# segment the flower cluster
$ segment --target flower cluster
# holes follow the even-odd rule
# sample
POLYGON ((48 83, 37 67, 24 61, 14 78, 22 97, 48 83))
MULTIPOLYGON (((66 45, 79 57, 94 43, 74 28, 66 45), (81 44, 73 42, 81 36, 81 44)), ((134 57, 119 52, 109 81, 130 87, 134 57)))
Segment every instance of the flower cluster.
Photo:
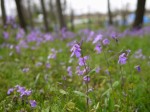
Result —
MULTIPOLYGON (((89 70, 90 71, 88 66, 87 65, 86 61, 90 58, 87 56, 82 56, 81 53, 82 55, 81 50, 81 46, 78 44, 74 44, 70 51, 72 52, 71 57, 75 55, 78 59, 78 64, 80 65, 76 67, 76 73, 79 75, 87 75, 86 72, 87 74, 89 70)), ((90 81, 90 77, 88 75, 88 78, 83 77, 83 79, 85 82, 89 82, 90 81)))
POLYGON ((20 99, 25 100, 26 98, 26 102, 27 102, 29 102, 31 107, 36 107, 36 101, 34 100, 30 100, 28 101, 28 95, 29 97, 31 95, 32 91, 27 89, 26 88, 19 85, 17 85, 13 88, 8 89, 7 94, 7 95, 11 95, 12 93, 16 94, 14 93, 19 93, 19 98, 22 98, 20 99))
POLYGON ((71 57, 75 55, 77 58, 81 57, 81 49, 79 44, 74 44, 70 51, 72 52, 71 57))

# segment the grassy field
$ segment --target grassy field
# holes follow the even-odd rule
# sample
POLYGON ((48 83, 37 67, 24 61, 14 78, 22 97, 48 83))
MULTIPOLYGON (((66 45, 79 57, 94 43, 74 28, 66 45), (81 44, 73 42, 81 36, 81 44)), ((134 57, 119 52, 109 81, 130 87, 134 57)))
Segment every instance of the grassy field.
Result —
MULTIPOLYGON (((96 36, 93 36, 91 41, 87 41, 87 35, 79 34, 72 38, 62 38, 62 34, 53 35, 47 39, 44 34, 40 33, 25 35, 22 33, 18 33, 21 35, 20 38, 15 35, 19 32, 11 30, 13 31, 8 31, 9 35, 9 38, 0 37, 0 111, 3 112, 64 112, 150 112, 150 52, 149 48, 150 44, 150 35, 138 36, 126 36, 117 38, 118 41, 112 38, 108 38, 110 42, 108 45, 104 45, 101 40, 96 43, 101 44, 102 51, 98 54, 94 49, 96 45, 92 43, 96 36), (81 42, 82 39, 82 44, 80 44, 81 50, 81 58, 84 56, 89 56, 84 66, 80 66, 78 62, 78 58, 74 56, 72 58, 70 50, 75 43, 74 41, 81 42), (127 59, 125 64, 118 63, 119 56, 124 52, 127 59), (85 71, 82 75, 78 75, 77 70, 78 65, 81 69, 85 69, 85 71), (91 80, 89 81, 82 80, 86 75, 91 80), (21 94, 22 89, 28 93, 21 94), (130 54, 127 50, 131 50, 130 54), (136 68, 140 66, 140 70, 136 68)), ((106 36, 102 37, 106 39, 106 36)))

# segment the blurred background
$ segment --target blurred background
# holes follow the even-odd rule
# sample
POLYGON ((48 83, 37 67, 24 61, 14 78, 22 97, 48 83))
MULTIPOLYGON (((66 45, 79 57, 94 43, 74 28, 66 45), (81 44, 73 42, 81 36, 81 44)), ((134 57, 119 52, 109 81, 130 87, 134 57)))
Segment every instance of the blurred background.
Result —
POLYGON ((145 26, 150 25, 150 0, 0 0, 1 1, 0 16, 0 22, 1 28, 3 27, 4 28, 8 26, 12 25, 14 28, 19 26, 20 27, 24 29, 25 31, 29 29, 41 29, 46 32, 51 31, 56 31, 56 32, 64 27, 68 29, 73 31, 74 30, 82 29, 86 28, 93 29, 108 28, 106 27, 113 26, 118 27, 123 29, 128 28, 134 29, 138 29, 145 25, 145 26))

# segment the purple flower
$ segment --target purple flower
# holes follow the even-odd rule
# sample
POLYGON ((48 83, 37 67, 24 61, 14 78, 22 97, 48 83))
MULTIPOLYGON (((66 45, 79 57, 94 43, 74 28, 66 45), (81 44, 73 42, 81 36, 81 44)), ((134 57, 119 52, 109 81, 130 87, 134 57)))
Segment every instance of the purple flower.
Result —
POLYGON ((7 32, 3 32, 3 35, 5 39, 8 39, 9 37, 9 33, 7 32))
POLYGON ((78 75, 82 75, 87 71, 85 69, 81 70, 80 71, 80 66, 77 66, 76 68, 76 72, 78 75))
POLYGON ((125 64, 126 64, 127 58, 125 53, 122 53, 119 57, 118 63, 122 65, 125 64))
POLYGON ((116 33, 112 33, 111 37, 114 39, 118 38, 117 37, 117 34, 116 33))
POLYGON ((81 66, 85 66, 86 65, 86 61, 88 58, 88 56, 84 56, 83 59, 81 56, 79 59, 79 65, 81 66))
POLYGON ((30 100, 30 103, 31 107, 36 107, 37 104, 35 100, 30 100))
POLYGON ((25 31, 23 29, 19 29, 18 34, 17 32, 16 39, 18 39, 23 38, 25 34, 25 31))
POLYGON ((46 67, 47 69, 51 67, 52 66, 48 63, 46 63, 46 67))
POLYGON ((102 40, 102 36, 103 37, 100 33, 99 35, 97 35, 93 42, 93 44, 97 43, 98 41, 102 40))
POLYGON ((110 73, 108 69, 106 69, 105 72, 107 75, 110 75, 110 73))
POLYGON ((99 73, 100 69, 101 71, 100 67, 97 67, 95 71, 97 72, 95 73, 99 73))
POLYGON ((17 86, 17 92, 21 93, 21 94, 25 91, 25 87, 17 86))
POLYGON ((103 45, 107 45, 111 42, 107 39, 105 39, 102 41, 103 45))
POLYGON ((90 77, 88 76, 84 76, 83 79, 87 84, 90 80, 90 77))
POLYGON ((118 35, 116 33, 112 33, 111 37, 117 42, 118 42, 118 38, 117 40, 118 35))
POLYGON ((70 51, 72 52, 71 57, 75 55, 78 59, 81 55, 81 49, 79 44, 74 44, 70 51))
POLYGON ((56 59, 56 56, 57 52, 53 47, 51 50, 51 54, 48 55, 48 59, 56 59))
POLYGON ((20 53, 20 46, 17 45, 15 48, 17 53, 20 53))
POLYGON ((30 96, 32 92, 31 90, 24 90, 26 91, 22 91, 20 96, 22 97, 25 96, 30 96))
POLYGON ((29 70, 29 68, 23 68, 22 72, 23 71, 24 72, 28 72, 29 70))
POLYGON ((38 62, 34 65, 36 66, 39 67, 37 66, 42 66, 43 63, 42 62, 38 62))
POLYGON ((135 66, 135 68, 139 73, 141 70, 141 69, 140 65, 136 65, 138 66, 135 66))
POLYGON ((102 48, 101 45, 97 44, 94 50, 98 53, 97 54, 101 53, 102 52, 102 48))
POLYGON ((10 95, 14 90, 14 88, 10 88, 9 90, 8 88, 7 94, 10 95))
POLYGON ((72 71, 71 68, 72 70, 71 66, 68 66, 67 71, 69 76, 72 76, 72 71))
POLYGON ((126 49, 127 55, 128 56, 130 54, 131 50, 129 48, 127 51, 126 49))

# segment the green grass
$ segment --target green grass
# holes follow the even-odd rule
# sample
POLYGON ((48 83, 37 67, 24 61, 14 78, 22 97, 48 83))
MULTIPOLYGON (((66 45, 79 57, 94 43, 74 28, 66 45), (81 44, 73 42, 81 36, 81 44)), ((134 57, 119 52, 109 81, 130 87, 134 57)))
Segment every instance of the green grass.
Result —
MULTIPOLYGON (((86 103, 86 85, 82 82, 82 77, 75 74, 76 67, 78 64, 78 60, 74 57, 73 63, 69 63, 71 53, 69 48, 66 44, 71 40, 66 40, 62 41, 57 39, 54 41, 41 44, 36 50, 26 49, 21 49, 21 53, 17 54, 14 48, 10 49, 5 47, 0 49, 0 56, 4 57, 0 61, 0 111, 6 111, 10 112, 14 111, 18 112, 21 110, 40 112, 87 112, 86 103), (20 100, 17 104, 14 100, 14 95, 16 94, 7 95, 7 90, 13 87, 18 84, 32 90, 32 95, 28 97, 37 101, 37 108, 31 108, 29 104, 22 105, 20 100), (58 52, 56 59, 51 59, 47 60, 47 57, 53 47, 57 50, 62 49, 62 52, 58 52), (66 70, 68 66, 72 66, 73 76, 69 77, 66 70), (45 64, 48 61, 51 65, 51 69, 46 69, 45 64), (26 73, 22 72, 22 68, 28 67, 30 70, 26 73), (43 65, 37 67, 35 64, 42 61, 43 65), (9 56, 9 52, 13 52, 11 56, 9 56), (66 80, 63 80, 63 77, 66 77, 66 80)), ((109 69, 107 66, 106 61, 104 57, 104 53, 98 54, 95 53, 94 48, 95 46, 90 43, 83 42, 82 50, 84 55, 88 55, 91 57, 88 61, 89 66, 93 69, 97 66, 101 67, 100 73, 93 72, 91 75, 91 80, 88 86, 94 90, 87 95, 90 99, 89 110, 91 112, 132 112, 137 110, 139 112, 150 112, 150 74, 150 57, 149 59, 150 53, 149 46, 150 40, 150 36, 145 36, 141 38, 139 37, 126 37, 119 39, 119 44, 117 45, 114 40, 111 40, 111 44, 107 47, 103 49, 106 53, 109 64, 109 69), (131 50, 127 64, 122 66, 122 74, 124 77, 124 86, 121 90, 121 75, 120 68, 117 62, 118 60, 119 52, 127 50, 127 48, 131 50), (135 59, 134 54, 138 49, 142 49, 142 53, 147 57, 144 59, 135 59), (113 84, 113 88, 110 87, 109 76, 104 72, 107 68, 111 73, 112 80, 113 84), (140 65, 141 67, 141 72, 137 72, 133 66, 140 65), (106 52, 111 49, 114 52, 106 52)), ((7 43, 13 44, 18 42, 13 40, 13 36, 7 43)), ((1 43, 5 41, 1 39, 1 43)))

